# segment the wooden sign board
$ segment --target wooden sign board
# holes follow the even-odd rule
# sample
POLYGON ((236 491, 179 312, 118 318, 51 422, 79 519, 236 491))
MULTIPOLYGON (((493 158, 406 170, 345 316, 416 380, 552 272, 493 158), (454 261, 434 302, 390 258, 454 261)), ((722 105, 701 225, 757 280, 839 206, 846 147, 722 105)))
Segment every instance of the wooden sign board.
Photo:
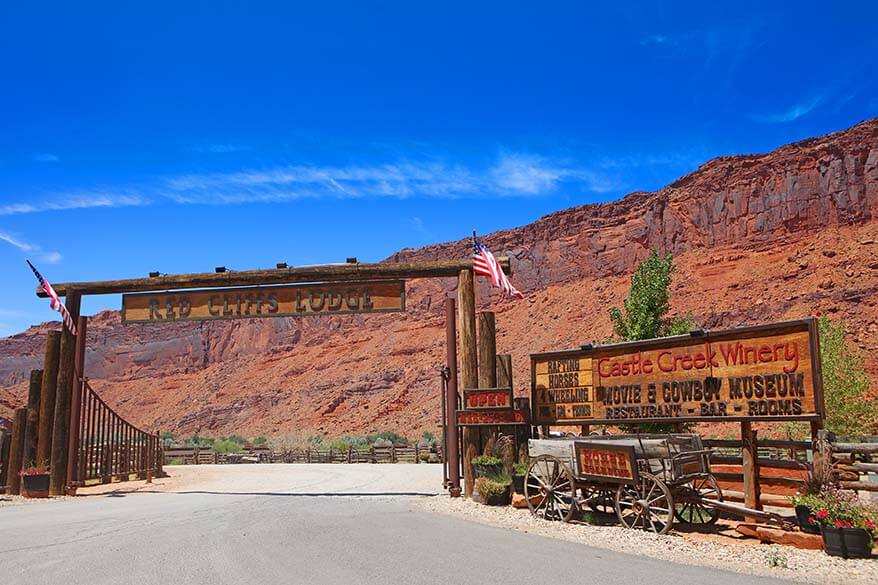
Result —
POLYGON ((502 425, 521 425, 528 424, 528 413, 526 410, 514 409, 495 409, 493 410, 462 410, 457 412, 458 426, 479 426, 502 425))
POLYGON ((183 321, 270 317, 285 317, 364 313, 398 312, 405 310, 405 281, 387 281, 349 282, 261 287, 253 287, 123 295, 122 320, 126 323, 163 323, 183 321))
POLYGON ((577 476, 586 480, 630 484, 638 482, 638 473, 635 456, 635 447, 628 445, 620 445, 604 442, 574 441, 575 461, 577 476))
POLYGON ((513 389, 511 387, 507 388, 464 389, 463 393, 464 397, 463 404, 463 409, 468 410, 510 409, 513 408, 513 389))
POLYGON ((816 319, 807 320, 642 341, 601 346, 589 349, 533 354, 531 360, 533 422, 538 425, 726 420, 731 421, 758 420, 819 420, 823 415, 822 385, 816 319))

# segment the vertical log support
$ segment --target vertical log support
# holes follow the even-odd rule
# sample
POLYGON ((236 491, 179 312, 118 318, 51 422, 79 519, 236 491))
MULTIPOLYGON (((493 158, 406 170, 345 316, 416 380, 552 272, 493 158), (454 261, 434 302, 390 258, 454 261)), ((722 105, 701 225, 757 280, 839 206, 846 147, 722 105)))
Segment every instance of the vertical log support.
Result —
POLYGON ((51 457, 52 438, 58 371, 58 365, 61 336, 61 331, 49 331, 47 335, 43 367, 43 373, 41 385, 40 408, 37 453, 37 461, 41 461, 48 465, 51 457))
POLYGON ((443 458, 448 470, 449 492, 451 497, 457 497, 461 496, 459 439, 457 421, 457 404, 458 394, 456 314, 456 306, 454 298, 446 298, 446 352, 447 376, 445 396, 446 429, 445 452, 443 458))
MULTIPOLYGON (((744 505, 749 508, 761 511, 762 507, 760 500, 759 467, 758 465, 757 452, 756 431, 752 431, 752 424, 749 420, 741 423, 742 455, 743 480, 744 496, 744 505)), ((748 521, 758 521, 758 519, 748 519, 748 521)))
MULTIPOLYGON (((73 381, 70 412, 69 437, 67 455, 66 484, 69 495, 75 495, 77 485, 80 479, 78 475, 78 456, 80 444, 80 432, 81 404, 85 381, 85 363, 87 328, 87 317, 79 316, 77 320, 77 335, 74 354, 74 370, 76 374, 73 381)), ((130 456, 126 447, 126 457, 130 456)))
POLYGON ((20 492, 21 479, 18 472, 22 469, 22 464, 27 407, 21 407, 14 411, 12 434, 9 459, 9 469, 7 473, 7 493, 13 495, 18 495, 20 492))
MULTIPOLYGON (((496 332, 495 313, 488 311, 478 313, 478 388, 497 388, 496 363, 496 332)), ((501 426, 486 426, 478 428, 480 438, 479 446, 482 450, 491 436, 497 434, 501 431, 501 426)))
POLYGON ((37 448, 39 424, 41 386, 43 374, 43 370, 31 370, 30 375, 28 398, 26 410, 26 417, 22 463, 23 469, 35 466, 45 466, 48 462, 41 462, 37 461, 37 448))
POLYGON ((0 432, 0 494, 5 493, 5 486, 7 486, 7 482, 10 464, 10 451, 11 435, 7 432, 0 432))
MULTIPOLYGON (((460 350, 460 381, 463 388, 476 388, 478 384, 474 277, 471 269, 460 270, 458 284, 458 298, 460 350)), ((475 427, 465 427, 463 433, 463 449, 464 493, 465 497, 471 497, 473 492, 474 484, 473 470, 471 460, 473 453, 477 453, 477 446, 479 434, 475 427)))
MULTIPOLYGON (((74 383, 74 372, 76 336, 72 335, 67 328, 63 326, 60 348, 59 366, 53 427, 50 469, 50 495, 54 496, 63 495, 67 476, 67 468, 69 437, 70 413, 74 383)), ((80 310, 80 294, 74 290, 68 290, 66 295, 65 304, 75 323, 78 319, 80 310)))

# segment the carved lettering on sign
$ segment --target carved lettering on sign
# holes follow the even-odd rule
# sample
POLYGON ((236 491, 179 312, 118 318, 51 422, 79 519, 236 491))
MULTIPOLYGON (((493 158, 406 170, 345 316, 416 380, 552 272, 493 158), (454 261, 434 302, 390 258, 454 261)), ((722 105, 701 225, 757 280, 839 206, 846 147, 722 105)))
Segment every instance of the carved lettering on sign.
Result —
POLYGON ((219 289, 207 291, 180 291, 164 293, 123 294, 122 322, 137 322, 160 323, 179 321, 266 317, 280 317, 356 313, 405 311, 405 285, 404 281, 374 281, 368 282, 336 283, 219 289))
POLYGON ((822 416, 822 402, 815 319, 805 321, 706 333, 698 337, 684 336, 641 342, 602 346, 586 350, 532 355, 532 403, 535 424, 578 424, 599 422, 680 420, 815 419, 822 416))

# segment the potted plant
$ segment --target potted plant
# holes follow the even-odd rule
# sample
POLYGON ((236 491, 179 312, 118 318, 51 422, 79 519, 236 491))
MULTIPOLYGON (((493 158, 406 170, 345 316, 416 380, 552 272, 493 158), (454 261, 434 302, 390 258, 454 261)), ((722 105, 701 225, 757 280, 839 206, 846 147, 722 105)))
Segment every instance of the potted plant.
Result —
POLYGON ((22 496, 30 498, 47 498, 49 495, 49 469, 43 465, 38 466, 34 465, 21 470, 19 473, 22 481, 22 496))
POLYGON ((474 476, 477 478, 493 476, 499 475, 502 471, 502 460, 498 457, 487 455, 482 455, 472 459, 472 464, 474 468, 474 476))
POLYGON ((492 477, 479 477, 476 481, 475 488, 482 502, 487 505, 494 506, 508 505, 511 500, 511 480, 509 477, 497 476, 492 477))
POLYGON ((818 496, 814 503, 819 507, 813 515, 820 526, 825 552, 830 555, 846 558, 870 558, 872 548, 878 535, 878 510, 859 501, 854 492, 846 492, 833 488, 827 488, 818 496))
POLYGON ((513 464, 512 469, 512 482, 515 493, 524 494, 524 483, 528 468, 528 463, 525 461, 513 464))
POLYGON ((801 495, 791 496, 791 502, 793 503, 798 524, 801 531, 810 534, 820 534, 820 525, 815 516, 816 511, 820 508, 821 502, 818 496, 813 494, 801 495))
POLYGON ((818 455, 814 460, 811 468, 808 472, 803 486, 798 494, 790 498, 795 510, 798 525, 803 532, 811 534, 820 534, 820 526, 814 514, 822 505, 819 495, 829 488, 837 488, 834 475, 834 466, 830 459, 818 455))

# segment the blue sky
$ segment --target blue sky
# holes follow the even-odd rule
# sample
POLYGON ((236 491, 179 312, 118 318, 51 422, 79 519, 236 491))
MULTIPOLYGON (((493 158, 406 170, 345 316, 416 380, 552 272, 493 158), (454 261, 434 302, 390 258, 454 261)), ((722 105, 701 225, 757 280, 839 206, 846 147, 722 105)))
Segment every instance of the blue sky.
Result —
MULTIPOLYGON (((165 273, 209 271, 218 264, 237 269, 341 261, 348 255, 375 262, 400 249, 525 224, 549 212, 579 204, 613 200, 631 191, 658 189, 716 155, 767 151, 787 142, 840 129, 878 114, 878 5, 874 2, 707 3, 401 2, 4 2, 0 9, 0 261, 0 337, 56 316, 33 293, 35 281, 23 260, 30 257, 51 281, 136 277, 157 269, 165 273)), ((120 306, 118 297, 93 297, 84 304, 87 313, 120 306)))

